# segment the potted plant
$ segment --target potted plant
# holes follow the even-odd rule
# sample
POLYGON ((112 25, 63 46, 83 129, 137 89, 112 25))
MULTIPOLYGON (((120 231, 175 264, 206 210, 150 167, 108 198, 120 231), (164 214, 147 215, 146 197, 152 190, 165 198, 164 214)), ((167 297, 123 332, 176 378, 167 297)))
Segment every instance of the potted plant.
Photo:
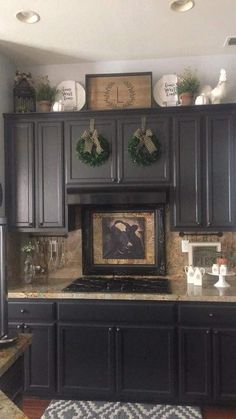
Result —
POLYGON ((182 74, 178 75, 177 88, 177 92, 181 105, 185 105, 184 106, 193 104, 194 97, 197 95, 199 88, 200 83, 195 73, 192 72, 190 68, 186 68, 182 74))
POLYGON ((51 109, 52 104, 56 101, 56 97, 59 92, 55 86, 54 87, 50 86, 50 82, 49 81, 48 76, 42 76, 35 80, 34 84, 36 93, 37 107, 39 111, 44 112, 49 112, 51 109))

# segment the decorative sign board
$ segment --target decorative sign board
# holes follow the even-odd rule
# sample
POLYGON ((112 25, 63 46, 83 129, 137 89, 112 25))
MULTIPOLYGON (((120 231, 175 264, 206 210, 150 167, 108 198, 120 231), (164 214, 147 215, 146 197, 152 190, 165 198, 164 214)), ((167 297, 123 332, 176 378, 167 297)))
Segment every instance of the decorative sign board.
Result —
POLYGON ((146 108, 151 107, 152 101, 152 75, 151 71, 146 73, 106 74, 90 75, 86 75, 86 84, 87 108, 93 110, 140 108, 146 108))
POLYGON ((189 244, 189 259, 188 261, 189 265, 208 268, 212 266, 215 261, 216 261, 217 253, 221 251, 221 243, 219 242, 192 242, 190 243, 189 244))

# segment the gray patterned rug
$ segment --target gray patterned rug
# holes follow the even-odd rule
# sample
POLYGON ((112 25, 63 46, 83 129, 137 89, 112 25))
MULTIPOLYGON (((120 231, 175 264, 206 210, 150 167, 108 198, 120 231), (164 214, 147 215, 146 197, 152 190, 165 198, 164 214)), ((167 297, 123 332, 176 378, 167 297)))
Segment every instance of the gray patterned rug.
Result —
POLYGON ((202 419, 201 409, 197 407, 187 406, 158 405, 152 404, 128 403, 95 401, 97 402, 88 401, 56 400, 52 400, 50 404, 40 419, 202 419))

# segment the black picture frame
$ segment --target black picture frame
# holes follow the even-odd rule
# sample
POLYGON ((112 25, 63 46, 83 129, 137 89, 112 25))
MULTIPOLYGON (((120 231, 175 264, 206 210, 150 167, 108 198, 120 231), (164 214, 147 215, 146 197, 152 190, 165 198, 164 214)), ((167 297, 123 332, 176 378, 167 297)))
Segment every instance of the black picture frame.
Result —
MULTIPOLYGON (((164 205, 155 205, 155 207, 151 206, 146 207, 129 206, 128 208, 120 207, 101 207, 103 208, 89 206, 82 209, 82 245, 83 275, 138 275, 142 276, 147 275, 166 275, 165 246, 164 217, 164 205), (112 256, 111 258, 104 256, 105 243, 106 233, 111 240, 111 231, 114 226, 122 227, 122 221, 124 226, 124 238, 127 232, 127 228, 126 224, 129 224, 129 228, 137 230, 137 225, 146 226, 144 231, 138 234, 148 238, 143 241, 145 248, 145 258, 142 260, 142 253, 134 256, 128 256, 123 259, 112 256), (109 233, 106 229, 109 224, 109 233)), ((131 248, 135 248, 131 243, 131 248)))

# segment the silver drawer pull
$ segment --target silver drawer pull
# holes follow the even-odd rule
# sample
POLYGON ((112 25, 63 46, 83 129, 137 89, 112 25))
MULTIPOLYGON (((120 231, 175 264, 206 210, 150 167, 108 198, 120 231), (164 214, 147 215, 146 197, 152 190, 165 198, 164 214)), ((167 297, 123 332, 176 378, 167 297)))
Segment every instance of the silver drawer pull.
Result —
POLYGON ((209 313, 209 317, 213 318, 212 317, 215 315, 213 313, 209 313))
POLYGON ((20 311, 21 313, 25 313, 27 311, 25 309, 21 309, 20 311))

